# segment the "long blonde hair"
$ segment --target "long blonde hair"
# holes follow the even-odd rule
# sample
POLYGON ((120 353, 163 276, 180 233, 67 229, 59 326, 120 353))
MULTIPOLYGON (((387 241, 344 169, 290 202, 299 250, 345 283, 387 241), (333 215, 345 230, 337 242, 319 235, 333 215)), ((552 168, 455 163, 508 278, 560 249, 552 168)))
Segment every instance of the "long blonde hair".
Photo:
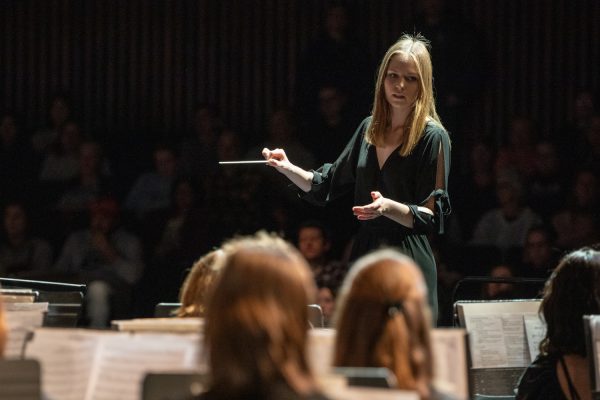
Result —
POLYGON ((436 111, 433 90, 433 84, 432 65, 429 50, 429 43, 421 34, 413 35, 405 34, 389 48, 383 58, 378 71, 372 113, 373 118, 366 132, 366 141, 376 146, 382 146, 384 137, 386 131, 391 128, 391 108, 387 101, 385 96, 384 81, 391 58, 397 54, 404 54, 410 57, 415 63, 419 77, 418 81, 420 86, 412 111, 407 118, 405 125, 408 129, 403 136, 399 152, 402 157, 410 154, 420 139, 422 135, 427 122, 432 122, 442 126, 441 121, 436 111))

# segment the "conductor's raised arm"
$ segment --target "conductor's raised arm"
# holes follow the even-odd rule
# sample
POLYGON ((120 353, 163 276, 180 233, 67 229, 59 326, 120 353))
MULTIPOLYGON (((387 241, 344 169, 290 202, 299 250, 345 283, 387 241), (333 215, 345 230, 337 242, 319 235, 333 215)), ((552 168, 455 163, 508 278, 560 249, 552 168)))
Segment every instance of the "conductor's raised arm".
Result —
POLYGON ((283 149, 274 149, 272 150, 265 148, 261 151, 263 156, 267 161, 267 165, 274 167, 281 173, 283 174, 298 187, 305 192, 309 192, 312 184, 313 174, 311 171, 307 171, 291 163, 283 149))

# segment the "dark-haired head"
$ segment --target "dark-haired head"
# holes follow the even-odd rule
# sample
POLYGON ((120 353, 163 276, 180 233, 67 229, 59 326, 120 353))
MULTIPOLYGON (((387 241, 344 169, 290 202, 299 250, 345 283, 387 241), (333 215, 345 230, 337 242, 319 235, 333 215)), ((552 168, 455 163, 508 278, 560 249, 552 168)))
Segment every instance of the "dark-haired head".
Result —
POLYGON ((582 316, 600 313, 600 251, 585 247, 581 249, 571 252, 564 256, 546 284, 544 295, 540 310, 547 324, 547 333, 540 345, 541 352, 548 354, 577 354, 582 356, 586 354, 582 316))

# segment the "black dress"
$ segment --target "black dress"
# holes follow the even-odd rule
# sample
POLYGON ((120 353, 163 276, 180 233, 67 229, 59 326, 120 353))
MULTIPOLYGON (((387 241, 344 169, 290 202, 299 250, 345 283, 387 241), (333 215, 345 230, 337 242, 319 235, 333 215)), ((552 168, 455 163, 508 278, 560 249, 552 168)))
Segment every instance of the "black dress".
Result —
POLYGON ((565 375, 572 400, 578 400, 580 398, 575 388, 567 369, 561 356, 556 354, 550 355, 539 355, 529 367, 524 372, 519 381, 516 399, 521 400, 567 400, 560 385, 556 371, 557 363, 561 363, 561 367, 565 375))
POLYGON ((437 277, 435 260, 426 234, 434 230, 443 233, 443 216, 450 212, 449 198, 445 189, 435 188, 438 163, 438 159, 443 153, 445 184, 444 188, 447 188, 450 159, 450 145, 448 133, 441 127, 431 122, 427 124, 422 137, 409 156, 403 157, 396 150, 391 154, 380 170, 375 146, 365 142, 365 134, 372 117, 367 117, 360 125, 342 153, 333 164, 325 164, 315 171, 310 192, 304 195, 307 200, 320 204, 324 204, 354 189, 354 204, 362 206, 372 202, 371 191, 379 191, 385 197, 408 205, 414 217, 414 228, 408 228, 386 217, 361 222, 359 230, 355 238, 352 254, 352 260, 373 250, 385 246, 392 246, 413 258, 421 268, 428 287, 428 299, 434 315, 434 321, 437 314, 437 277), (434 217, 418 211, 417 206, 425 204, 431 196, 435 197, 435 210, 434 217))

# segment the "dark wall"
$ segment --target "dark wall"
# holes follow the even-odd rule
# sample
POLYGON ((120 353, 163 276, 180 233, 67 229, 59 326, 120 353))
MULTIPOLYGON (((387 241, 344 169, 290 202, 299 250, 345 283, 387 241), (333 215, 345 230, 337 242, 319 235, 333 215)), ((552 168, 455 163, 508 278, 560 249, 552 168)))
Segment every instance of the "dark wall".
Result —
MULTIPOLYGON (((0 101, 24 115, 29 129, 43 125, 48 95, 57 88, 66 88, 72 94, 76 108, 86 128, 99 135, 180 135, 189 124, 194 105, 202 100, 218 104, 227 122, 248 135, 261 130, 266 116, 274 107, 291 102, 296 65, 301 51, 316 32, 326 2, 319 0, 171 0, 1 0, 0 5, 0 101)), ((600 48, 599 43, 600 2, 593 0, 458 0, 450 2, 477 28, 487 56, 486 84, 481 87, 481 97, 471 111, 473 124, 465 129, 497 137, 502 136, 508 117, 517 114, 528 114, 540 123, 541 132, 556 131, 572 110, 574 93, 579 86, 599 87, 600 48)), ((377 59, 402 31, 412 32, 417 11, 413 1, 354 0, 347 2, 355 16, 355 35, 364 44, 365 52, 377 59)))

